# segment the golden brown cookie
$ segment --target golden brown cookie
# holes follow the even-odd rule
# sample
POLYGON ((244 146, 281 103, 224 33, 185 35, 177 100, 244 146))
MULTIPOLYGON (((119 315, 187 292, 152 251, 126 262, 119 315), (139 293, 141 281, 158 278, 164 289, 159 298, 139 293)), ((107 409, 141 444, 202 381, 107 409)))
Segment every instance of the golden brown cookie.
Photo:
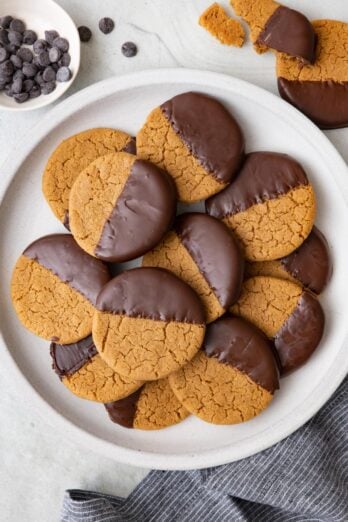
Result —
POLYGON ((270 152, 255 152, 248 155, 242 168, 234 181, 221 193, 209 199, 206 203, 206 211, 212 216, 222 220, 236 235, 244 249, 246 258, 251 261, 259 261, 272 260, 288 255, 300 246, 310 233, 314 223, 316 208, 314 191, 301 165, 288 155, 270 152))
POLYGON ((128 152, 135 153, 135 140, 131 136, 124 132, 115 129, 105 128, 95 128, 81 132, 66 139, 61 143, 58 146, 51 155, 45 167, 42 185, 44 195, 53 212, 56 216, 65 226, 69 227, 68 204, 70 191, 74 183, 80 172, 86 168, 89 164, 99 157, 112 152, 116 152, 124 150, 128 152))
POLYGON ((176 208, 176 190, 173 182, 168 174, 156 166, 133 155, 123 152, 119 152, 100 157, 88 166, 78 177, 70 193, 69 205, 70 227, 75 240, 85 251, 94 256, 107 261, 122 262, 136 258, 152 248, 160 241, 173 222, 176 208))
POLYGON ((237 242, 227 227, 219 221, 207 215, 198 213, 187 213, 179 216, 174 223, 174 230, 168 233, 160 244, 154 249, 146 254, 143 259, 143 266, 161 267, 171 271, 192 287, 201 299, 205 309, 207 322, 211 322, 221 316, 239 297, 244 273, 244 260, 237 242))
POLYGON ((234 8, 237 15, 242 17, 249 25, 251 30, 251 36, 255 49, 259 54, 271 49, 285 53, 306 63, 313 63, 315 59, 316 35, 313 27, 310 22, 302 13, 284 6, 273 0, 231 0, 231 4, 234 8))
POLYGON ((185 283, 168 271, 158 268, 137 268, 124 272, 109 282, 99 294, 93 322, 93 338, 99 354, 112 369, 130 379, 150 381, 165 377, 189 361, 199 350, 203 340, 205 328, 205 320, 203 306, 194 291, 185 283))
POLYGON ((51 343, 50 352, 53 362, 52 367, 58 375, 62 382, 69 390, 80 398, 103 403, 111 401, 115 401, 126 397, 142 386, 143 382, 133 381, 122 376, 113 371, 99 355, 95 347, 92 337, 90 336, 76 343, 65 345, 55 343, 51 343))
POLYGON ((137 135, 137 153, 139 157, 150 161, 164 169, 172 176, 176 184, 180 201, 185 202, 195 202, 206 198, 222 190, 229 183, 236 173, 244 157, 244 139, 240 128, 232 116, 218 100, 200 93, 189 92, 177 96, 167 101, 150 113, 145 124, 137 135))
POLYGON ((209 32, 223 44, 236 46, 241 48, 244 42, 245 35, 243 27, 240 22, 229 17, 223 7, 217 3, 213 3, 202 13, 199 19, 199 24, 209 32))
POLYGON ((25 327, 33 333, 45 339, 67 344, 76 342, 86 337, 91 333, 94 308, 99 292, 110 279, 109 270, 103 262, 95 259, 81 250, 70 234, 55 234, 40 238, 27 247, 16 263, 12 276, 11 287, 11 294, 13 305, 20 320, 25 327))
POLYGON ((232 424, 247 421, 262 412, 270 404, 274 393, 279 387, 277 364, 273 354, 272 347, 265 335, 254 326, 243 319, 226 315, 208 326, 202 350, 197 355, 194 359, 183 368, 169 376, 169 382, 176 396, 191 413, 208 422, 218 424, 232 424))
POLYGON ((327 242, 325 236, 314 226, 311 233, 301 246, 291 254, 278 260, 249 263, 246 264, 246 277, 251 277, 261 275, 281 278, 296 282, 307 288, 317 294, 319 294, 323 291, 331 277, 332 273, 332 262, 327 242))
POLYGON ((168 427, 178 423, 185 419, 190 414, 179 401, 174 394, 169 385, 167 377, 156 381, 147 383, 140 389, 127 398, 114 402, 109 402, 105 407, 112 421, 126 428, 133 428, 145 430, 155 430, 168 427))
POLYGON ((302 65, 295 59, 280 53, 277 56, 278 89, 281 97, 300 110, 322 129, 348 127, 348 24, 335 20, 315 20, 313 24, 318 40, 315 65, 302 65))
POLYGON ((325 320, 324 313, 319 302, 314 295, 295 283, 286 280, 263 276, 258 276, 246 280, 239 301, 231 308, 231 312, 248 320, 262 330, 273 341, 279 357, 283 374, 295 369, 302 365, 311 355, 319 344, 323 333, 325 320))

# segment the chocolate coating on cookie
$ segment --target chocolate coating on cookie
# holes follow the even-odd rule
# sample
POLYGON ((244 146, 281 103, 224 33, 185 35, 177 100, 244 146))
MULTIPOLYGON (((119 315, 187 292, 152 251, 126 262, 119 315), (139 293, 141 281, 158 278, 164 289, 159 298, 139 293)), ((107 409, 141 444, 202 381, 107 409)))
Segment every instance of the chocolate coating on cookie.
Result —
POLYGON ((285 154, 270 152, 255 152, 247 155, 246 160, 236 178, 228 187, 218 194, 210 198, 206 202, 206 209, 209 214, 220 219, 227 216, 236 214, 246 210, 252 206, 263 202, 286 194, 293 189, 302 185, 308 185, 308 179, 303 169, 299 163, 291 157, 285 154))
POLYGON ((165 269, 145 267, 129 270, 124 272, 110 281, 99 294, 97 301, 97 309, 101 311, 124 315, 131 317, 145 318, 154 320, 184 322, 194 324, 204 324, 205 321, 203 307, 198 297, 192 289, 185 283, 165 269))
POLYGON ((137 159, 132 165, 130 174, 112 212, 104 226, 98 243, 95 249, 95 255, 100 258, 117 262, 121 262, 136 258, 152 248, 159 242, 172 223, 174 218, 176 207, 176 192, 171 178, 161 169, 147 161, 137 159))
POLYGON ((330 279, 332 274, 332 262, 327 241, 323 234, 314 226, 313 230, 301 247, 291 254, 281 259, 280 262, 283 267, 291 276, 300 281, 302 285, 311 290, 317 294, 321 293, 330 279))
POLYGON ((23 254, 26 257, 35 261, 55 274, 60 280, 76 290, 95 306, 99 292, 110 279, 110 274, 107 266, 101 261, 90 256, 81 249, 74 240, 72 236, 68 234, 54 234, 40 238, 27 247, 23 254))
POLYGON ((274 341, 280 360, 283 374, 286 374, 302 365, 310 356, 319 344, 323 334, 325 322, 325 318, 323 310, 319 302, 311 293, 304 291, 295 309, 285 322, 276 335, 274 341))
POLYGON ((126 145, 123 149, 123 152, 127 152, 127 153, 136 155, 136 139, 137 138, 133 137, 131 139, 126 145))
POLYGON ((208 326, 203 346, 203 349, 208 357, 215 357, 221 362, 232 366, 245 373, 256 383, 273 394, 279 387, 278 370, 270 342, 261 330, 243 319, 226 315, 208 326))
POLYGON ((315 59, 316 35, 313 26, 303 14, 297 11, 284 6, 280 5, 274 12, 268 20, 264 28, 257 39, 257 43, 265 45, 280 52, 284 52, 292 56, 299 58, 308 63, 313 63, 315 59))
POLYGON ((232 178, 242 162, 244 153, 244 139, 240 127, 231 115, 220 102, 204 94, 193 92, 189 92, 174 97, 161 105, 161 110, 175 131, 180 137, 192 154, 200 163, 214 178, 223 183, 229 182, 232 178))
POLYGON ((117 401, 106 403, 105 406, 111 420, 116 423, 124 427, 129 428, 133 428, 133 425, 135 417, 138 400, 141 392, 141 388, 127 397, 123 399, 117 401))
POLYGON ((200 271, 217 297, 222 307, 227 308, 232 305, 239 296, 242 284, 244 272, 244 262, 242 254, 238 244, 235 238, 225 225, 210 216, 198 213, 188 213, 178 217, 175 223, 174 228, 181 241, 197 265, 200 271))
POLYGON ((332 80, 322 81, 312 81, 290 80, 280 77, 278 80, 278 89, 281 97, 290 103, 301 111, 322 129, 330 129, 348 127, 348 81, 344 82, 340 82, 332 80))
POLYGON ((93 341, 92 336, 90 336, 77 342, 66 345, 63 345, 52 342, 50 346, 50 353, 53 361, 52 366, 55 371, 61 379, 65 376, 71 375, 81 368, 93 357, 98 353, 93 341))

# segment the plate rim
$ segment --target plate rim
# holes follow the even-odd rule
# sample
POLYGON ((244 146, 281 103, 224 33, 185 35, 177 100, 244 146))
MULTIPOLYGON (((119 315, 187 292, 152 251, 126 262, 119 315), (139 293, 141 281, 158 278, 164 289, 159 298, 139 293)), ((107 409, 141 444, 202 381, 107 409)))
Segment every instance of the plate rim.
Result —
MULTIPOLYGON (((2 178, 0 182, 0 206, 3 201, 7 191, 18 169, 45 134, 49 133, 68 116, 106 97, 121 91, 146 85, 166 83, 176 84, 195 83, 202 88, 207 85, 232 91, 238 90, 239 95, 256 100, 258 104, 277 114, 281 113, 283 119, 311 142, 319 140, 315 147, 322 156, 322 143, 325 156, 335 167, 334 179, 342 190, 342 196, 348 210, 348 168, 345 162, 329 139, 308 119, 296 109, 271 92, 246 81, 224 74, 207 71, 181 68, 168 69, 152 69, 110 78, 94 84, 76 93, 53 108, 32 128, 30 134, 18 142, 2 165, 2 178)), ((238 455, 231 456, 232 446, 226 446, 213 450, 205 450, 198 453, 174 454, 153 453, 148 451, 130 449, 102 439, 75 424, 47 402, 27 379, 15 362, 0 332, 0 358, 4 368, 14 374, 23 391, 29 394, 34 400, 33 405, 47 422, 61 430, 72 440, 109 458, 138 467, 173 470, 200 469, 232 462, 251 456, 272 446, 293 433, 309 420, 329 399, 341 383, 348 372, 348 358, 344 357, 344 346, 348 339, 348 328, 340 350, 328 369, 323 382, 320 383, 321 393, 316 393, 319 385, 314 388, 306 398, 306 409, 296 413, 290 422, 278 422, 266 438, 260 438, 259 442, 245 443, 238 451, 238 455)))

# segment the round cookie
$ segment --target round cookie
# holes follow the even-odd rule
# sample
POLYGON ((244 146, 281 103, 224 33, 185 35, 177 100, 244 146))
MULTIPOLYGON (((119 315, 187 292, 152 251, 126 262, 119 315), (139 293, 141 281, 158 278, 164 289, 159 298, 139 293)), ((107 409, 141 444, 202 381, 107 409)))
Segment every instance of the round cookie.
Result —
POLYGON ((186 409, 203 420, 216 424, 233 424, 247 421, 262 412, 270 403, 279 385, 277 364, 273 354, 271 345, 265 335, 254 326, 243 319, 226 315, 208 326, 202 349, 191 362, 181 369, 169 376, 169 382, 175 394, 186 409))
POLYGON ((159 380, 147 383, 140 389, 127 398, 106 404, 105 407, 112 421, 124 427, 146 430, 153 430, 165 428, 176 424, 188 417, 189 413, 179 401, 174 394, 169 385, 167 377, 159 380))
POLYGON ((325 321, 324 313, 318 300, 314 295, 291 281, 271 277, 257 276, 245 281, 240 299, 231 309, 232 313, 243 317, 258 327, 273 341, 279 357, 283 375, 304 364, 317 347, 322 337, 325 321))
POLYGON ((316 35, 313 27, 309 20, 301 13, 280 4, 272 0, 231 0, 231 3, 237 15, 242 17, 249 25, 251 29, 251 38, 254 44, 254 48, 258 53, 262 53, 270 49, 283 52, 289 55, 300 59, 302 63, 313 63, 315 59, 316 35))
POLYGON ((110 279, 109 270, 103 262, 95 259, 84 252, 76 243, 70 234, 54 234, 40 238, 27 247, 16 263, 12 276, 11 287, 11 294, 13 305, 20 320, 26 328, 35 334, 45 339, 67 344, 76 342, 86 337, 91 333, 94 308, 99 292, 110 279))
POLYGON ((151 112, 137 136, 137 152, 138 156, 164 168, 174 179, 178 190, 179 200, 189 203, 204 199, 222 190, 229 183, 236 173, 244 157, 244 139, 240 128, 232 116, 218 100, 200 93, 189 92, 176 96, 151 112))
POLYGON ((92 331, 95 344, 100 355, 111 368, 130 379, 150 381, 165 377, 189 361, 199 350, 203 340, 205 329, 205 322, 203 306, 194 291, 185 283, 168 271, 158 268, 137 268, 124 272, 110 281, 98 296, 92 331))
POLYGON ((168 233, 157 247, 145 255, 143 259, 143 266, 161 267, 169 270, 179 277, 193 288, 201 299, 205 309, 207 322, 211 322, 221 316, 238 298, 240 294, 244 272, 244 261, 238 244, 228 228, 221 222, 209 216, 199 213, 189 213, 178 216, 174 224, 174 230, 168 233))
POLYGON ((251 263, 247 263, 246 268, 246 276, 251 277, 261 275, 281 278, 296 282, 315 293, 319 294, 323 291, 331 277, 332 273, 332 262, 327 242, 325 236, 314 226, 311 233, 300 247, 295 251, 289 255, 278 260, 251 263))
POLYGON ((135 154, 135 139, 126 133, 119 130, 107 128, 94 128, 76 134, 61 142, 51 155, 45 167, 42 184, 43 193, 52 210, 58 219, 69 229, 69 225, 68 204, 70 191, 74 183, 80 172, 86 168, 89 164, 99 157, 112 152, 125 151, 135 154))
POLYGON ((246 160, 236 179, 221 193, 210 198, 206 203, 206 210, 208 214, 222 220, 236 235, 244 249, 245 256, 250 261, 258 261, 273 260, 288 255, 300 246, 309 234, 314 224, 316 208, 314 191, 301 165, 290 156, 283 154, 271 152, 255 152, 247 155, 246 160))
POLYGON ((108 367, 98 353, 91 336, 90 336, 76 343, 65 345, 55 343, 51 343, 50 352, 53 362, 52 367, 58 375, 62 382, 69 390, 80 398, 102 403, 119 400, 129 395, 142 386, 142 382, 134 381, 121 376, 108 367))
POLYGON ((69 205, 70 227, 75 240, 85 251, 94 256, 107 261, 122 262, 130 260, 142 255, 156 245, 171 226, 174 218, 176 207, 176 193, 174 183, 168 174, 156 166, 146 161, 137 159, 136 156, 123 152, 103 156, 92 163, 78 176, 70 193, 69 205))
POLYGON ((277 54, 277 65, 278 89, 281 97, 296 107, 321 128, 326 129, 340 128, 348 126, 348 23, 332 20, 315 20, 313 25, 318 37, 315 65, 304 65, 284 54, 277 54))

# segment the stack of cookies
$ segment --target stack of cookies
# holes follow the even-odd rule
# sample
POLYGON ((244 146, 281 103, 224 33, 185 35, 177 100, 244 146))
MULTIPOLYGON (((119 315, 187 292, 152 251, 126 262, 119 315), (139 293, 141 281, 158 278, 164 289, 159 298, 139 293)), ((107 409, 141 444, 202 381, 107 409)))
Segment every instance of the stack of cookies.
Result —
POLYGON ((247 421, 262 412, 270 403, 279 385, 279 378, 304 364, 320 343, 324 327, 324 313, 316 296, 324 290, 332 271, 327 243, 322 233, 314 226, 316 207, 314 190, 302 166, 291 156, 269 151, 256 151, 246 154, 243 133, 237 121, 218 100, 200 93, 179 94, 153 110, 135 138, 119 130, 101 128, 88 130, 68 138, 56 148, 48 160, 43 177, 43 193, 53 212, 69 232, 42 237, 27 247, 17 261, 12 278, 12 300, 19 319, 31 332, 51 342, 50 351, 54 369, 65 386, 80 398, 103 403, 112 421, 128 428, 159 429, 178 423, 191 414, 214 424, 231 424, 247 421), (187 212, 177 216, 177 202, 191 204, 204 200, 206 213, 187 212), (138 268, 126 269, 123 263, 140 258, 138 268))

